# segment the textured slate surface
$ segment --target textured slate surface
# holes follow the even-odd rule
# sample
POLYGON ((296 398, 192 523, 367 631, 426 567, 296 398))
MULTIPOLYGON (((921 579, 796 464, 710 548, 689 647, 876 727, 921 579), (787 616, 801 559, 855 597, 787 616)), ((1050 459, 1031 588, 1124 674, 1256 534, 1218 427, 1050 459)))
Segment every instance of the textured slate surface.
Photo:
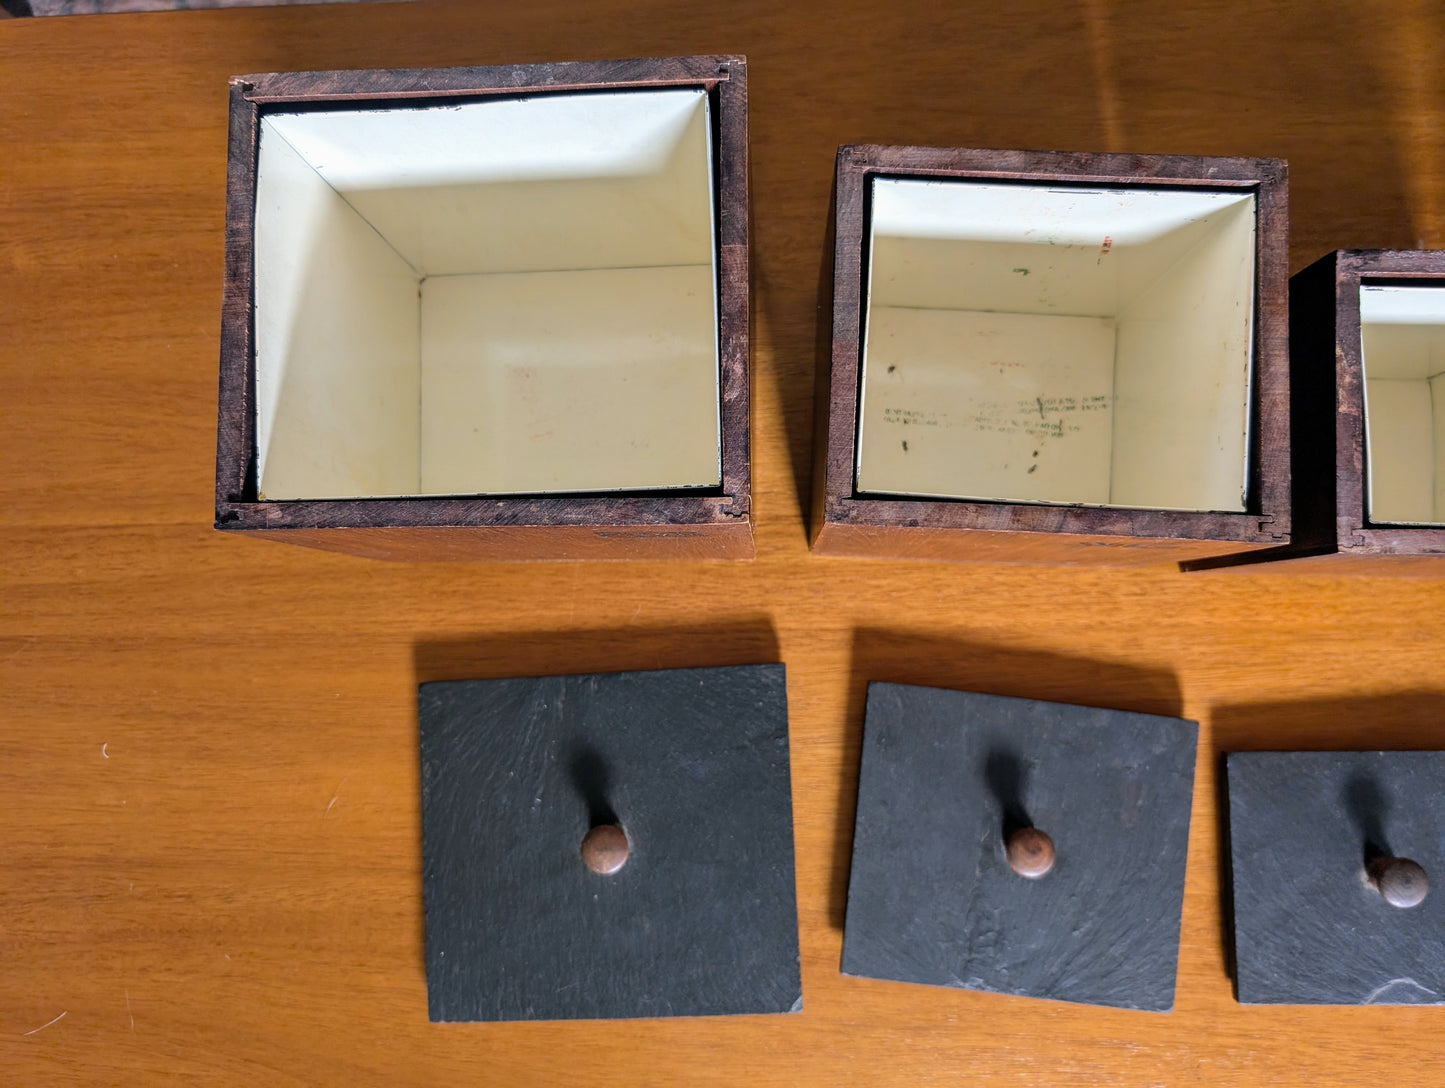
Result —
POLYGON ((1172 1009, 1198 729, 1194 722, 1158 716, 876 682, 869 687, 842 967, 845 974, 1147 1010, 1172 1009), (1026 880, 1008 869, 1003 846, 1008 830, 1031 823, 1050 834, 1057 848, 1056 868, 1041 880, 1026 880))
POLYGON ((441 1021, 638 1017, 790 1012, 802 1007, 796 912, 785 675, 782 664, 600 675, 423 684, 419 691, 427 974, 431 1019, 441 1021), (618 820, 630 838, 631 856, 620 873, 601 877, 583 867, 578 848, 590 825, 618 820))
POLYGON ((1445 1004, 1445 752, 1263 752, 1230 754, 1226 761, 1237 995, 1242 1003, 1329 1004, 1445 1004), (1407 910, 1389 906, 1365 880, 1366 859, 1379 851, 1416 860, 1431 878, 1432 889, 1423 903, 1407 910))

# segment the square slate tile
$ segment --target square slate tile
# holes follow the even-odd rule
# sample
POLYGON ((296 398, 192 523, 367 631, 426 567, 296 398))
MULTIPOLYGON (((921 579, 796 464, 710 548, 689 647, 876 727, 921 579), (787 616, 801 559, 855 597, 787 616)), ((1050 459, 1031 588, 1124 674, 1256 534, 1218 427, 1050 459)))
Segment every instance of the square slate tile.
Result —
POLYGON ((427 977, 431 1020, 459 1021, 686 1016, 797 1011, 801 1004, 784 666, 754 666, 423 684, 419 691, 427 977), (631 852, 622 870, 604 877, 584 867, 578 850, 589 827, 613 822, 625 829, 631 852))
POLYGON ((876 682, 869 687, 842 966, 844 974, 1146 1010, 1168 1011, 1173 1003, 1197 741, 1197 723, 1176 718, 876 682), (1030 825, 1047 832, 1056 847, 1055 867, 1039 880, 1026 879, 1009 868, 1004 845, 1009 830, 1030 825))
POLYGON ((1390 905, 1367 877, 1367 864, 1380 857, 1410 858, 1438 885, 1445 876, 1445 752, 1254 752, 1229 754, 1226 761, 1237 995, 1246 1004, 1445 1004, 1445 896, 1437 886, 1417 905, 1405 908, 1390 905))

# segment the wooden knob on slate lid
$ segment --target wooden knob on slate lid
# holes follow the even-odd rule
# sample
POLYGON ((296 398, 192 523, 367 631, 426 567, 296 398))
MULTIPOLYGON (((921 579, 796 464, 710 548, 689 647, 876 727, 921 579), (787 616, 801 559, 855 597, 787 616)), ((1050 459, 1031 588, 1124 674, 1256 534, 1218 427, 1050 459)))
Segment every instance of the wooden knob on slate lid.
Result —
POLYGON ((1055 848, 1052 839, 1045 832, 1033 827, 1017 829, 1009 835, 1006 845, 1006 854, 1009 865, 1019 875, 1029 879, 1039 879, 1051 871, 1055 862, 1055 848))
POLYGON ((1381 857, 1370 862, 1367 870, 1370 881, 1387 903, 1398 908, 1408 908, 1416 906, 1424 900, 1429 890, 1429 883, 1426 871, 1417 863, 1407 858, 1381 857))
POLYGON ((585 865, 593 872, 602 875, 608 875, 618 872, 625 864, 629 855, 629 845, 627 837, 622 828, 614 824, 594 826, 584 838, 581 845, 581 856, 585 865))

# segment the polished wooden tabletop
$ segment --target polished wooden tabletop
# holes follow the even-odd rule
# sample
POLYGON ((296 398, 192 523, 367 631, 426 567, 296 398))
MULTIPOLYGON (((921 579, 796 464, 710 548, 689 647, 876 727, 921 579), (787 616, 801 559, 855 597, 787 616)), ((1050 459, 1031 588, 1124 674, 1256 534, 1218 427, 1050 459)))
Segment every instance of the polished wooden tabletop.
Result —
POLYGON ((1337 246, 1445 246, 1445 9, 1422 1, 1361 4, 1090 1, 903 5, 859 0, 668 3, 663 0, 533 0, 509 4, 414 2, 0 21, 0 1083, 15 1084, 1107 1085, 1445 1083, 1445 1008, 1245 1008, 1234 1001, 1223 950, 1217 753, 1237 748, 1445 746, 1445 580, 1256 568, 1196 574, 811 558, 805 538, 817 291, 836 144, 858 142, 1276 156, 1290 160, 1293 270, 1337 246), (754 237, 756 562, 393 565, 224 535, 211 529, 228 77, 243 72, 341 67, 431 66, 723 52, 749 56, 754 237), (430 1025, 422 950, 416 683, 423 679, 774 661, 788 664, 804 1011, 790 1016, 609 1022, 430 1025), (1182 715, 1202 722, 1175 1010, 1153 1015, 848 978, 838 972, 865 683, 914 682, 1182 715))

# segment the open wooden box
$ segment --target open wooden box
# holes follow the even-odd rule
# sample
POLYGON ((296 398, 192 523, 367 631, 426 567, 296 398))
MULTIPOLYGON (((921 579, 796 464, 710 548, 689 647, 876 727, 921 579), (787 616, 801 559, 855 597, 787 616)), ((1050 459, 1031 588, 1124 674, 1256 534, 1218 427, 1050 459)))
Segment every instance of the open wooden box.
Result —
POLYGON ((242 77, 232 82, 225 311, 223 315, 216 527, 262 532, 290 542, 387 558, 751 557, 748 392, 748 230, 745 61, 735 56, 434 70, 285 73, 242 77))
POLYGON ((1291 283, 1291 349, 1299 402, 1296 408, 1297 460, 1295 468, 1302 504, 1296 519, 1303 546, 1326 555, 1358 558, 1415 556, 1416 562, 1391 557, 1383 568, 1440 572, 1445 552, 1445 251, 1344 250, 1332 253, 1296 275, 1291 283))
POLYGON ((864 146, 840 148, 836 177, 832 275, 832 340, 818 385, 821 462, 815 475, 814 547, 819 553, 1038 561, 1135 563, 1190 559, 1278 546, 1289 540, 1289 393, 1285 319, 1287 278, 1286 169, 1281 161, 864 146))

